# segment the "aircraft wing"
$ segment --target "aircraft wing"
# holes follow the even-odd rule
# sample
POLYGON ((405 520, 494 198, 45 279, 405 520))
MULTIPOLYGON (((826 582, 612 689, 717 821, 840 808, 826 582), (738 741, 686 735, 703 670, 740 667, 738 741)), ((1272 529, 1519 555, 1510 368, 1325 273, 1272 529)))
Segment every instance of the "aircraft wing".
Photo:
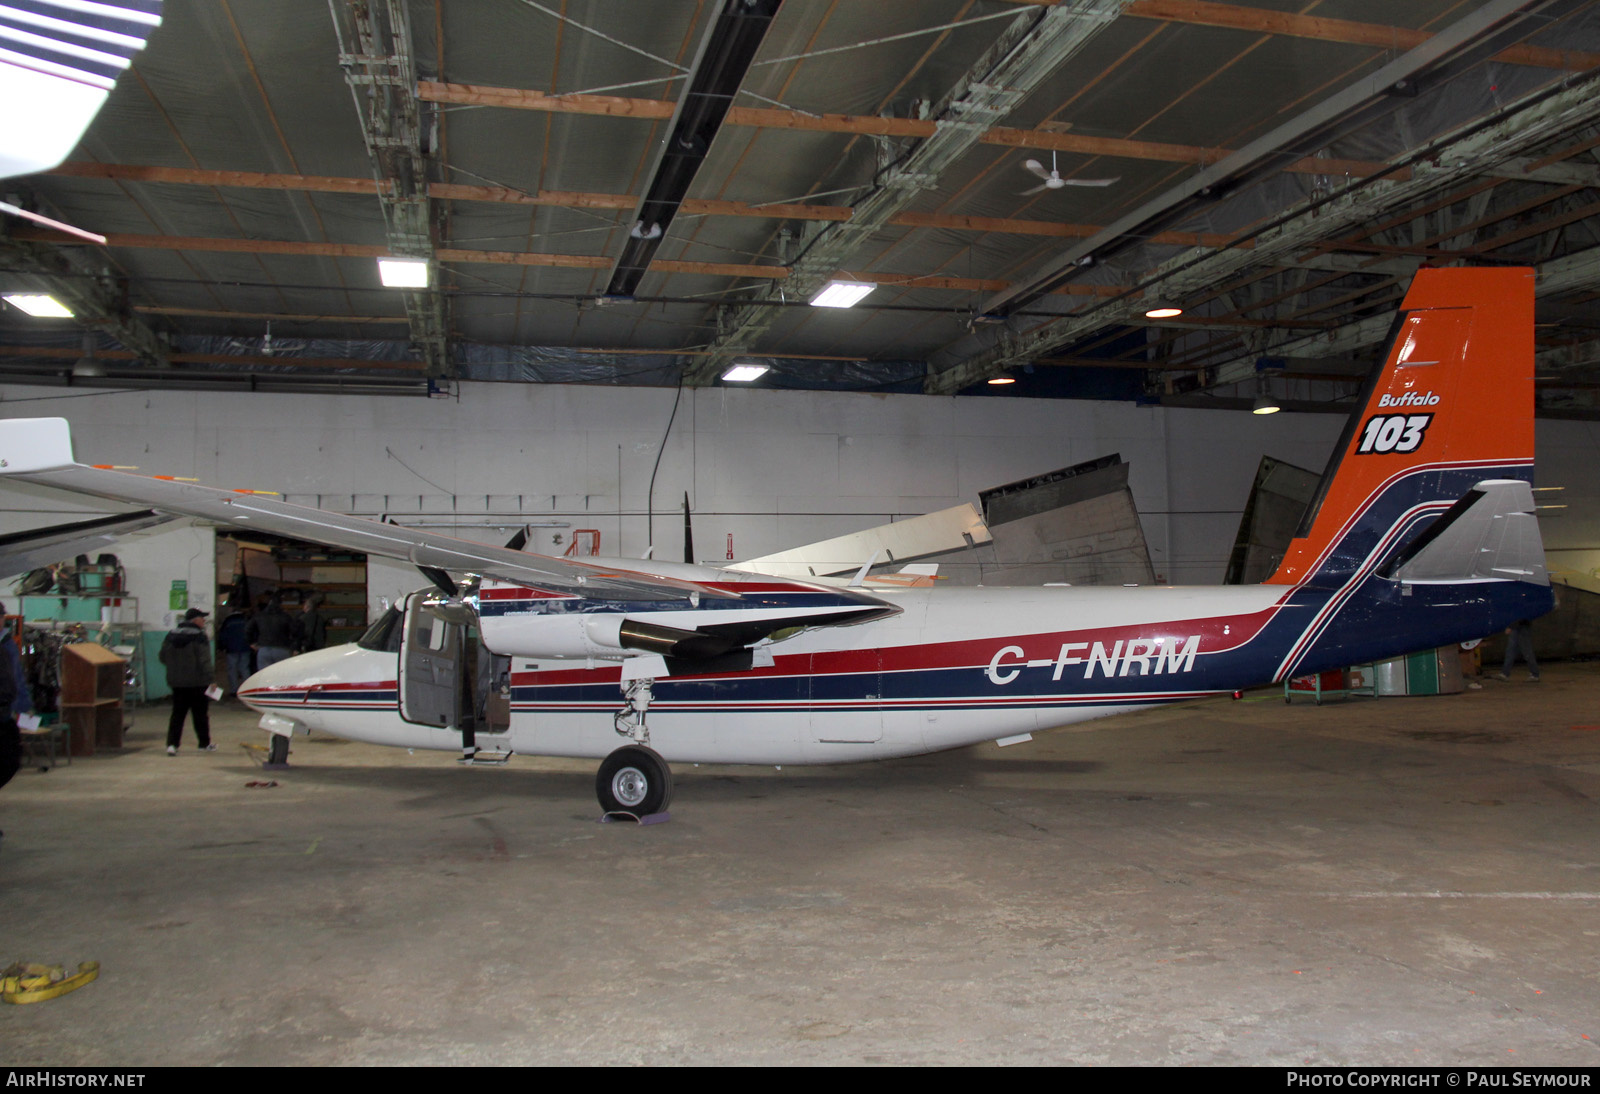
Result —
POLYGON ((300 538, 412 563, 420 568, 471 573, 585 598, 636 601, 680 600, 692 595, 720 600, 740 600, 738 593, 688 580, 573 559, 552 557, 491 546, 284 502, 260 492, 222 489, 77 463, 72 456, 69 424, 62 418, 0 420, 0 475, 38 484, 247 529, 300 538))
POLYGON ((161 22, 162 0, 97 0, 91 3, 17 4, 0 8, 0 40, 5 46, 0 57, 0 157, 0 177, 33 173, 55 167, 72 151, 103 104, 116 81, 161 22))
POLYGON ((79 554, 108 549, 122 535, 169 522, 173 517, 148 510, 131 514, 112 516, 0 535, 0 578, 9 577, 71 558, 79 554))

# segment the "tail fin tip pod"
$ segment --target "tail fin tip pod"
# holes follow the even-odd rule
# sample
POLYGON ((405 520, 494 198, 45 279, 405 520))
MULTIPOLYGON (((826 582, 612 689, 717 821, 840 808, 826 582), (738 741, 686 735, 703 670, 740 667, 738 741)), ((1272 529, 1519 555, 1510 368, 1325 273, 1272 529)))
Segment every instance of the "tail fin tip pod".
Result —
POLYGON ((69 423, 64 418, 0 419, 0 474, 16 474, 49 471, 74 465, 74 460, 69 423))
POLYGON ((1280 565, 1267 584, 1293 585, 1343 579, 1372 561, 1373 551, 1388 553, 1484 480, 1532 479, 1534 456, 1533 335, 1534 271, 1525 268, 1419 270, 1401 306, 1385 356, 1374 368, 1305 516, 1280 565))

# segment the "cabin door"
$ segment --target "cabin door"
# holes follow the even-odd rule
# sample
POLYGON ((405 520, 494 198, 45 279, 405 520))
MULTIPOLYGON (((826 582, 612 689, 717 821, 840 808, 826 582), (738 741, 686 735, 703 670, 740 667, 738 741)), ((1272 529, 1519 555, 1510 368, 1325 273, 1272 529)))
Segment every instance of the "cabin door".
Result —
POLYGON ((463 710, 463 686, 464 626, 447 618, 432 592, 412 593, 405 601, 404 627, 400 651, 399 703, 401 717, 409 722, 438 727, 461 726, 463 710))

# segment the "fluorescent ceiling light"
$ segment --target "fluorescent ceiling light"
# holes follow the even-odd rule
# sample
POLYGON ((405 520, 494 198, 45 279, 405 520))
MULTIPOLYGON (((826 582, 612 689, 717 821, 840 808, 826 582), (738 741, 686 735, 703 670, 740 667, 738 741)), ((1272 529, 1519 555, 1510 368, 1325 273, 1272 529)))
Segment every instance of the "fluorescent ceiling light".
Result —
POLYGON ((876 288, 876 283, 832 280, 810 299, 811 306, 838 308, 851 308, 876 288))
POLYGON ((769 366, 751 363, 737 363, 724 372, 721 377, 724 381, 737 382, 750 382, 771 371, 769 366))
POLYGON ((45 294, 7 294, 2 298, 8 303, 35 317, 50 318, 73 318, 73 313, 52 296, 45 294))
POLYGON ((1002 375, 990 378, 987 382, 990 385, 1006 385, 1015 383, 1016 381, 1014 377, 1002 375))
POLYGON ((377 259, 381 282, 385 287, 398 288, 426 288, 429 283, 429 264, 427 260, 415 258, 382 257, 377 259))
POLYGON ((1183 313, 1183 308, 1165 304, 1154 304, 1144 313, 1147 318, 1158 319, 1177 317, 1183 313))

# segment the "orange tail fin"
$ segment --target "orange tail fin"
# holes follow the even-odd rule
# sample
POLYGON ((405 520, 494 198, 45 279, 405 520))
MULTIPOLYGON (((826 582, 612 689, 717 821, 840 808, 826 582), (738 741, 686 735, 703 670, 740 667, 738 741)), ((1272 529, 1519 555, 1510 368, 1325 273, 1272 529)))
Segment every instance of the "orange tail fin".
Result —
POLYGON ((1418 272, 1403 303, 1386 357, 1372 374, 1296 536, 1269 584, 1297 585, 1341 580, 1376 560, 1373 552, 1392 553, 1424 513, 1438 513, 1484 479, 1532 478, 1534 457, 1533 336, 1534 271, 1524 268, 1497 269, 1427 269, 1418 272))

